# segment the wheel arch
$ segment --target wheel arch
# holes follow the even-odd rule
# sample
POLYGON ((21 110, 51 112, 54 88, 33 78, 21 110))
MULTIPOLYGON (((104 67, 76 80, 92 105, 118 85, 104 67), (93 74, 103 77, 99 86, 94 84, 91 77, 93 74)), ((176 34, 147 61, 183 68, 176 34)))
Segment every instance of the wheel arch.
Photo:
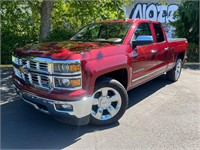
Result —
POLYGON ((120 68, 122 69, 113 70, 115 71, 108 72, 97 77, 95 81, 95 86, 96 84, 99 80, 100 80, 105 77, 109 77, 116 80, 121 83, 124 87, 126 89, 127 89, 129 81, 128 72, 126 68, 120 68))
POLYGON ((183 63, 185 59, 185 52, 181 52, 177 54, 176 61, 179 57, 182 61, 183 63))

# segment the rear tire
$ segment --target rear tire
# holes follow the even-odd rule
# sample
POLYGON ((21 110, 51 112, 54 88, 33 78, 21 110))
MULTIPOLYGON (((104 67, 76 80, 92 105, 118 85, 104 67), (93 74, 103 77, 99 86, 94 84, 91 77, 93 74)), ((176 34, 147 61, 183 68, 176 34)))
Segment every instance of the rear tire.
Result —
POLYGON ((166 75, 168 80, 175 82, 178 80, 181 74, 182 64, 182 60, 179 58, 178 58, 174 67, 172 70, 168 71, 166 75))
POLYGON ((125 112, 128 105, 128 95, 126 90, 121 83, 116 80, 107 77, 103 77, 101 80, 97 81, 96 85, 95 86, 95 90, 93 96, 93 104, 91 113, 90 122, 91 124, 100 125, 105 125, 113 123, 118 121, 122 116, 125 112))

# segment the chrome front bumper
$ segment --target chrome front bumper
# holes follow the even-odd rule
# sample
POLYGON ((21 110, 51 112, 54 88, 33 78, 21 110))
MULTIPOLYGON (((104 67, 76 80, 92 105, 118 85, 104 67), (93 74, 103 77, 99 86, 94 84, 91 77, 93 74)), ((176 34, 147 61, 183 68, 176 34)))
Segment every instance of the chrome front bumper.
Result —
POLYGON ((17 92, 24 101, 31 105, 36 109, 47 114, 51 114, 55 119, 66 123, 80 125, 84 125, 88 123, 89 121, 92 105, 92 98, 90 97, 83 97, 82 99, 73 101, 72 100, 64 101, 60 101, 56 100, 48 99, 34 95, 33 93, 25 92, 17 88, 16 89, 17 92), (61 110, 57 107, 58 105, 60 109, 62 106, 62 105, 69 106, 71 106, 69 110, 61 110))

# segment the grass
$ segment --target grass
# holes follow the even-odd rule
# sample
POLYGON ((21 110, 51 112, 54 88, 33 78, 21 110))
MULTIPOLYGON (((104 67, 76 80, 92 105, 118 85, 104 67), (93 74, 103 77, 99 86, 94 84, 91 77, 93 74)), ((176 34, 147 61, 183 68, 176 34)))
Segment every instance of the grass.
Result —
POLYGON ((185 62, 184 65, 200 65, 200 62, 185 62))
POLYGON ((7 68, 12 67, 12 64, 2 64, 1 63, 0 68, 7 68))

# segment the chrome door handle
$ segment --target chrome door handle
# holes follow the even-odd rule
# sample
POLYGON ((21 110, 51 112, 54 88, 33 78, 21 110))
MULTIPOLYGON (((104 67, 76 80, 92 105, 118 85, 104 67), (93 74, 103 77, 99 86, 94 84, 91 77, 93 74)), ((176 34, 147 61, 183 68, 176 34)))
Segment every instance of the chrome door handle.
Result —
POLYGON ((153 50, 155 49, 151 50, 152 53, 156 53, 157 51, 158 50, 153 50))
POLYGON ((167 47, 163 49, 166 51, 169 50, 169 47, 167 47))

